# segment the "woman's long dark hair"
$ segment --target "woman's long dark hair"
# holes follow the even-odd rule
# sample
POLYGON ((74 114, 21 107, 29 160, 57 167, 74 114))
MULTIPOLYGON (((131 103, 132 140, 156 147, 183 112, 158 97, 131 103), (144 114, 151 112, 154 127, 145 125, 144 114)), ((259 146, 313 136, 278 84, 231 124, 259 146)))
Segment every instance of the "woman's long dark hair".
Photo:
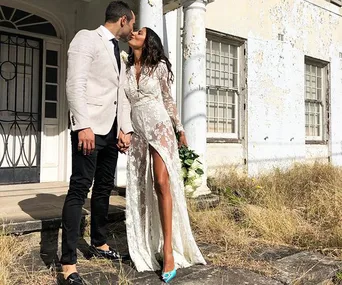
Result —
MULTIPOLYGON (((174 77, 173 73, 171 69, 171 64, 165 54, 163 46, 160 37, 151 29, 145 26, 146 32, 146 36, 142 50, 141 64, 149 69, 150 73, 154 71, 157 66, 159 62, 164 61, 166 64, 168 71, 168 80, 173 83, 174 77)), ((132 48, 130 48, 128 57, 127 68, 129 68, 134 65, 134 54, 132 48)))

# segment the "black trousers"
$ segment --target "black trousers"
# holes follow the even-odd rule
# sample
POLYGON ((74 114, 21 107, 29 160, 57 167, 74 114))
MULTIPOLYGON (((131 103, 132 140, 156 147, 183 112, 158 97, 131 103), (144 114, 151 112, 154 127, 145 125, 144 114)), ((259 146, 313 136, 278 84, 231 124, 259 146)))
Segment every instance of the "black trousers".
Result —
POLYGON ((82 150, 78 152, 78 132, 71 132, 72 150, 72 173, 68 192, 64 204, 62 216, 62 249, 61 264, 76 264, 77 260, 76 250, 79 237, 82 212, 82 209, 94 179, 91 198, 91 244, 95 246, 100 246, 106 243, 107 234, 106 227, 108 219, 109 198, 114 186, 114 178, 118 155, 118 150, 116 146, 117 141, 116 137, 117 127, 116 119, 111 130, 107 135, 95 135, 95 151, 89 155, 83 155, 82 150))

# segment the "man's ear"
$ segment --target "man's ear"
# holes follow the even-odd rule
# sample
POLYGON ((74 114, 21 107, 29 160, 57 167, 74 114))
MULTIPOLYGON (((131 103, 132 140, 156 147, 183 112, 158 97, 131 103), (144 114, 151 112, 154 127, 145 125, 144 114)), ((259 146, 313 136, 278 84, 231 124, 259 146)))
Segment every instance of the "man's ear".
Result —
POLYGON ((121 22, 120 20, 121 27, 125 26, 127 23, 127 17, 125 14, 122 18, 121 16, 121 22))

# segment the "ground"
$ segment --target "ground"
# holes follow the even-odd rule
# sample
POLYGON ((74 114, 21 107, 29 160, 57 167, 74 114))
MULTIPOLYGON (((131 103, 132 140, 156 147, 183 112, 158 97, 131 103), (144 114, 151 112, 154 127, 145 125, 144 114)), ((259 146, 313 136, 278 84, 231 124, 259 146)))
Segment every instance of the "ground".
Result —
MULTIPOLYGON (((337 284, 336 272, 342 267, 342 263, 335 259, 312 251, 301 251, 295 248, 283 247, 270 247, 254 252, 253 261, 267 262, 272 268, 272 274, 261 273, 241 268, 215 266, 209 262, 206 266, 200 265, 178 270, 177 275, 172 284, 192 285, 213 284, 230 284, 234 285, 243 284, 263 285, 298 284, 312 285, 337 284)), ((6 284, 37 284, 41 285, 56 284, 56 274, 59 270, 57 259, 60 254, 60 229, 42 231, 21 235, 15 238, 26 248, 24 257, 16 262, 12 273, 14 282, 6 284), (24 276, 18 281, 15 276, 24 276)), ((86 228, 84 237, 79 240, 78 254, 79 260, 78 268, 84 279, 91 285, 122 284, 142 284, 146 285, 153 284, 162 284, 159 278, 160 272, 148 272, 138 273, 130 262, 112 262, 96 259, 89 259, 87 252, 89 241, 86 228)), ((127 252, 125 225, 123 219, 109 224, 110 234, 109 244, 122 252, 127 252)), ((201 249, 206 258, 217 253, 218 247, 206 244, 200 244, 201 249)))
MULTIPOLYGON (((340 205, 342 204, 342 169, 326 164, 297 165, 287 170, 276 169, 272 172, 258 177, 249 177, 236 171, 230 171, 226 168, 208 183, 212 190, 220 199, 220 203, 214 207, 207 201, 195 204, 193 199, 189 199, 189 213, 194 234, 208 265, 200 265, 178 270, 177 277, 171 284, 226 284, 275 285, 279 284, 304 285, 321 285, 342 284, 342 214, 340 205)), ((60 268, 58 261, 60 254, 60 214, 66 189, 32 189, 27 192, 20 188, 0 189, 0 217, 10 217, 12 221, 4 220, 7 225, 0 237, 0 285, 24 284, 41 285, 56 284, 56 276, 60 268)), ((84 225, 79 243, 79 262, 78 267, 84 278, 92 285, 103 284, 162 284, 159 278, 160 272, 150 272, 138 273, 131 263, 112 262, 89 258, 87 251, 89 243, 89 228, 86 223, 89 218, 89 201, 87 200, 84 211, 84 225)), ((109 232, 109 244, 121 252, 127 252, 127 247, 124 218, 125 200, 121 195, 111 196, 109 232)))

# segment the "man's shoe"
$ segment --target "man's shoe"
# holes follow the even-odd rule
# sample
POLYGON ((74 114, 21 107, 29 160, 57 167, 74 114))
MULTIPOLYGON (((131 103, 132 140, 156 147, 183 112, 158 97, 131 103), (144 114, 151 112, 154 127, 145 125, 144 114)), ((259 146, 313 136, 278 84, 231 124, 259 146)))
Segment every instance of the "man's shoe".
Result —
POLYGON ((58 279, 58 285, 87 285, 83 279, 80 276, 77 272, 71 274, 66 278, 68 279, 64 279, 64 278, 63 274, 59 274, 58 279))
POLYGON ((111 260, 129 260, 129 255, 122 255, 120 254, 110 247, 108 251, 99 249, 94 246, 90 246, 89 251, 91 255, 97 258, 105 258, 111 260))

